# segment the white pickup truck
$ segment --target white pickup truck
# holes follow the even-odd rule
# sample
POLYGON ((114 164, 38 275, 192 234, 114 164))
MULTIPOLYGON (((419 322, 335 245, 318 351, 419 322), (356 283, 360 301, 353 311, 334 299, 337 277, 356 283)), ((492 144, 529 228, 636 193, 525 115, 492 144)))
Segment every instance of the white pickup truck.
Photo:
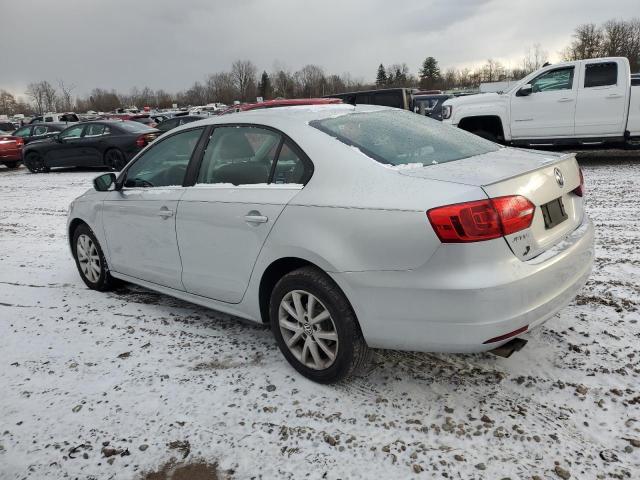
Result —
POLYGON ((518 82, 506 92, 480 94, 449 99, 443 105, 443 122, 450 124, 492 140, 508 144, 533 146, 580 145, 595 145, 609 143, 626 143, 637 147, 640 142, 640 87, 634 75, 633 81, 627 58, 613 57, 575 61, 546 66, 530 74, 518 82))

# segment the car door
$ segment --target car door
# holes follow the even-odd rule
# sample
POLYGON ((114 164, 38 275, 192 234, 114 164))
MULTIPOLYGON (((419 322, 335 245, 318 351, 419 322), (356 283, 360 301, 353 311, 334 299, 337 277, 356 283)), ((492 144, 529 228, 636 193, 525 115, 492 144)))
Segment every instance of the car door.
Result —
POLYGON ((104 165, 103 152, 107 138, 110 134, 110 129, 107 125, 99 123, 92 123, 86 125, 81 142, 82 149, 83 165, 92 166, 100 166, 104 165))
POLYGON ((77 125, 68 128, 61 132, 55 140, 48 147, 45 154, 46 163, 49 167, 72 166, 78 165, 81 161, 82 157, 82 146, 81 141, 82 133, 84 129, 84 125, 77 125))
POLYGON ((300 190, 312 171, 312 165, 300 149, 278 132, 257 126, 224 126, 215 128, 207 144, 194 186, 188 187, 179 203, 176 227, 183 267, 182 280, 187 292, 229 303, 237 303, 242 300, 258 255, 268 235, 284 207, 300 190))
POLYGON ((176 237, 176 214, 178 203, 185 190, 183 183, 188 165, 204 127, 179 132, 153 144, 125 170, 117 181, 123 185, 120 190, 108 192, 103 203, 102 212, 103 224, 111 269, 115 272, 174 289, 184 290, 181 280, 182 267, 176 237))
POLYGON ((577 91, 577 84, 574 65, 545 71, 531 81, 532 93, 525 96, 519 96, 517 91, 512 94, 510 103, 511 113, 511 133, 513 138, 534 138, 573 137, 575 130, 575 114, 577 91))
POLYGON ((619 72, 620 66, 616 61, 590 61, 584 63, 581 85, 578 91, 575 119, 576 125, 576 136, 611 135, 617 134, 622 136, 625 128, 629 86, 627 81, 621 80, 629 78, 627 72, 619 72))

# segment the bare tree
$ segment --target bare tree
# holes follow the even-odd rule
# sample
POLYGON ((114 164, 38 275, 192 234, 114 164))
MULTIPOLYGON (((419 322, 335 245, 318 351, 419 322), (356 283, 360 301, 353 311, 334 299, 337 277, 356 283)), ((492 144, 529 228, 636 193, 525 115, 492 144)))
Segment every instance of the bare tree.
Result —
POLYGON ((234 76, 230 73, 226 72, 210 74, 205 83, 206 95, 206 99, 207 103, 220 102, 227 104, 231 104, 239 95, 236 85, 234 76))
POLYGON ((602 55, 603 47, 603 34, 601 29, 594 24, 584 24, 578 26, 575 30, 572 43, 564 50, 563 55, 564 59, 570 61, 591 58, 596 58, 602 55))
POLYGON ((73 110, 72 92, 75 88, 75 84, 67 84, 60 78, 57 83, 61 93, 60 98, 59 106, 62 111, 69 111, 73 110))
POLYGON ((0 113, 7 115, 12 115, 18 113, 16 109, 17 105, 16 99, 13 95, 8 92, 4 90, 0 90, 0 113))
MULTIPOLYGON (((543 50, 540 44, 536 44, 531 47, 527 48, 525 55, 522 61, 522 69, 525 73, 525 75, 541 68, 548 60, 548 52, 543 50)), ((519 74, 514 76, 520 76, 519 74)))
POLYGON ((233 63, 231 73, 235 81, 241 101, 247 101, 250 97, 254 97, 255 92, 257 69, 255 65, 250 60, 238 60, 233 63))

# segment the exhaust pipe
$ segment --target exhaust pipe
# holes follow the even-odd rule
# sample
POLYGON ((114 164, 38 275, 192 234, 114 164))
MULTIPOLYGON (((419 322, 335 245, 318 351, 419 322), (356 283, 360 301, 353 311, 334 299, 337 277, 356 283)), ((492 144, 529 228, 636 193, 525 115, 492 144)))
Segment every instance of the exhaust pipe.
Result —
POLYGON ((490 353, 503 358, 508 358, 515 352, 519 351, 527 344, 527 340, 519 338, 514 338, 509 341, 501 346, 489 351, 490 353))

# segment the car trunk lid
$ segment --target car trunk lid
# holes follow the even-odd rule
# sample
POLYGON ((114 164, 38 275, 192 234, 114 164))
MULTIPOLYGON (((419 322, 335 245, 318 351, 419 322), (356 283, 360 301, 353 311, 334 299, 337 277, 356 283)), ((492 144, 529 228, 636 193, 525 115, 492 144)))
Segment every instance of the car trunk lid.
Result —
POLYGON ((580 171, 574 154, 567 154, 506 148, 497 151, 456 161, 419 168, 398 170, 401 174, 410 176, 472 185, 481 187, 489 198, 517 195, 524 196, 535 205, 535 213, 530 227, 504 237, 514 254, 525 261, 536 256, 558 243, 581 224, 583 217, 583 198, 574 191, 580 186, 580 171))

